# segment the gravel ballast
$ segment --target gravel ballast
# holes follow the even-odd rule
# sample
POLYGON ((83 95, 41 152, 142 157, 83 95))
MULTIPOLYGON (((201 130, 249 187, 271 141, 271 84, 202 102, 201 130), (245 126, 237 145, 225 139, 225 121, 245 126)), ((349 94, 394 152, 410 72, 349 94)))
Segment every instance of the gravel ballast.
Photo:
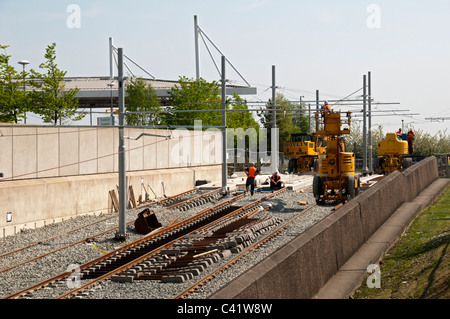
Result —
MULTIPOLYGON (((40 244, 10 255, 0 257, 0 294, 1 298, 63 272, 72 267, 83 264, 117 248, 125 243, 114 240, 115 230, 96 238, 89 243, 82 240, 118 226, 118 213, 97 216, 82 216, 33 230, 28 230, 16 235, 0 239, 0 254, 41 241, 40 244), (1 271, 16 264, 71 244, 78 241, 84 242, 48 255, 36 261, 27 263, 7 271, 1 271), (96 221, 100 222, 87 227, 47 241, 46 239, 82 226, 91 224, 96 221)), ((291 224, 277 236, 262 247, 254 250, 225 271, 218 274, 215 279, 209 282, 190 297, 204 299, 281 247, 331 213, 333 206, 315 206, 291 224)), ((83 297, 89 299, 171 299, 195 282, 195 278, 182 283, 164 283, 154 280, 146 280, 123 283, 109 280, 102 283, 83 297)), ((261 211, 254 218, 274 216, 286 221, 315 203, 311 189, 307 189, 302 192, 287 191, 264 202, 271 205, 271 209, 261 211), (306 201, 308 205, 301 205, 299 201, 306 201)), ((192 216, 209 205, 216 205, 223 198, 219 198, 199 207, 194 207, 186 211, 174 210, 164 210, 158 213, 159 206, 154 207, 158 221, 165 226, 175 218, 181 220, 192 216)), ((71 281, 58 287, 41 290, 31 296, 31 298, 46 299, 68 291, 71 281)), ((236 254, 227 254, 205 269, 205 273, 214 270, 236 254)), ((256 192, 254 196, 247 196, 237 202, 240 206, 265 196, 269 192, 256 192)), ((134 226, 132 222, 127 229, 127 243, 142 237, 134 231, 134 226)), ((127 222, 136 220, 139 210, 127 212, 127 222)), ((267 232, 260 235, 265 236, 267 232)))

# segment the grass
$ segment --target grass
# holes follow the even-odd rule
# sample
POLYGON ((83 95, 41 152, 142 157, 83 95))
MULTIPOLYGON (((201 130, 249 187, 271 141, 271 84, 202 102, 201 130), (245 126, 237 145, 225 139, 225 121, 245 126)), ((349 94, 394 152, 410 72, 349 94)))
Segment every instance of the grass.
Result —
POLYGON ((450 299, 450 219, 450 186, 431 206, 419 214, 411 225, 388 252, 379 264, 381 271, 381 288, 369 288, 366 284, 366 278, 353 295, 353 299, 450 299))

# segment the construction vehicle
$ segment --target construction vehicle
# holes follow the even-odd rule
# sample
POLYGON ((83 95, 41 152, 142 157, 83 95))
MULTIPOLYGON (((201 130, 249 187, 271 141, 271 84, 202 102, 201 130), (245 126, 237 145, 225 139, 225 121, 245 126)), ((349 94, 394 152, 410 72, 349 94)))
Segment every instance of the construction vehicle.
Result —
POLYGON ((289 158, 288 167, 288 173, 304 173, 313 171, 317 171, 318 154, 324 154, 326 147, 322 147, 322 141, 315 134, 307 133, 293 133, 291 136, 291 141, 285 142, 283 146, 284 156, 289 158))
POLYGON ((350 134, 351 116, 351 112, 346 112, 347 117, 341 120, 341 112, 330 111, 325 113, 319 112, 315 113, 316 123, 316 134, 327 141, 326 153, 318 155, 318 174, 313 177, 313 193, 317 203, 323 202, 328 200, 335 201, 344 202, 358 195, 360 188, 360 177, 355 175, 355 158, 354 153, 349 152, 345 152, 345 145, 342 135, 346 134, 350 134))
POLYGON ((399 170, 404 170, 412 165, 412 159, 404 156, 409 154, 408 146, 408 142, 402 139, 407 137, 405 133, 404 136, 393 133, 387 133, 385 139, 378 143, 378 152, 376 169, 377 173, 382 174, 388 174, 394 171, 399 170))

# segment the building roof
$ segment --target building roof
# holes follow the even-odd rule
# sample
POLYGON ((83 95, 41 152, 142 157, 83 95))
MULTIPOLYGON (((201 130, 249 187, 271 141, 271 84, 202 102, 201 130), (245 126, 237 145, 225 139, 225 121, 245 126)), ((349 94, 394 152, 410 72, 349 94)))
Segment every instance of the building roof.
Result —
MULTIPOLYGON (((66 89, 71 89, 78 88, 79 90, 77 97, 79 100, 80 107, 104 108, 111 106, 111 98, 118 98, 117 81, 116 79, 111 80, 108 76, 100 77, 66 77, 64 81, 66 89), (111 86, 108 84, 115 84, 111 86)), ((143 79, 147 82, 154 88, 158 96, 163 100, 168 99, 169 95, 168 93, 172 87, 176 86, 180 83, 177 81, 154 79, 143 79)), ((257 93, 256 88, 252 87, 231 85, 227 85, 226 94, 231 96, 234 92, 240 95, 253 95, 257 93)))

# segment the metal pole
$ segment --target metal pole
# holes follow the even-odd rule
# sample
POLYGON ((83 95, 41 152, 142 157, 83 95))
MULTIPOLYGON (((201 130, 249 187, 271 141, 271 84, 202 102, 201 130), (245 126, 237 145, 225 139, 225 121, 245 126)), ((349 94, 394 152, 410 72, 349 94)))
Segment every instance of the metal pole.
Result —
POLYGON ((126 223, 125 221, 127 193, 126 182, 125 149, 124 136, 124 89, 123 66, 123 52, 122 48, 118 48, 118 85, 119 93, 118 91, 119 99, 119 146, 118 150, 119 156, 119 193, 119 228, 116 234, 115 239, 122 240, 126 238, 126 223))
POLYGON ((113 46, 112 37, 109 37, 109 50, 110 66, 110 78, 112 81, 113 77, 113 46))
POLYGON ((319 90, 316 90, 316 112, 319 112, 319 90))
POLYGON ((222 56, 221 65, 222 70, 221 74, 222 90, 221 95, 222 117, 222 195, 226 195, 228 193, 227 190, 227 146, 226 123, 226 86, 225 67, 226 61, 225 56, 222 56))
POLYGON ((200 78, 199 61, 199 56, 198 37, 198 24, 197 17, 198 16, 194 15, 194 22, 195 46, 195 50, 196 68, 196 78, 197 80, 200 78))
POLYGON ((272 68, 272 121, 271 144, 271 152, 272 172, 273 172, 278 169, 278 144, 277 133, 276 122, 277 118, 276 113, 276 96, 275 65, 273 65, 272 68))
POLYGON ((372 142, 371 121, 372 114, 371 107, 371 98, 372 100, 371 91, 371 73, 369 70, 368 75, 368 113, 369 111, 368 118, 368 140, 369 168, 369 172, 373 174, 373 157, 372 142))
MULTIPOLYGON (((25 62, 23 65, 22 63, 23 69, 24 81, 23 85, 23 89, 24 93, 26 91, 26 87, 25 80, 26 80, 25 73, 25 64, 26 66, 25 62)), ((24 124, 26 124, 26 118, 27 120, 26 112, 25 110, 24 115, 24 124)))
POLYGON ((311 106, 312 105, 308 104, 308 109, 309 113, 308 120, 308 133, 311 133, 311 106))
POLYGON ((366 129, 367 131, 366 124, 366 116, 367 118, 366 109, 366 75, 363 75, 363 173, 366 174, 368 169, 367 168, 367 142, 366 129))

